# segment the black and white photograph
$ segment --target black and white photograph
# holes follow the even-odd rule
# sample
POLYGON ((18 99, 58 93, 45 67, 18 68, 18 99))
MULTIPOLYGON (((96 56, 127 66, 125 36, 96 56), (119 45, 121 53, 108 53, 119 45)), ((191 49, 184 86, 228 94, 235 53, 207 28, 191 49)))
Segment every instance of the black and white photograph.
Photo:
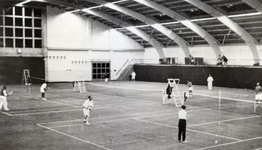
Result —
POLYGON ((262 150, 262 0, 0 0, 0 140, 0 150, 262 150))

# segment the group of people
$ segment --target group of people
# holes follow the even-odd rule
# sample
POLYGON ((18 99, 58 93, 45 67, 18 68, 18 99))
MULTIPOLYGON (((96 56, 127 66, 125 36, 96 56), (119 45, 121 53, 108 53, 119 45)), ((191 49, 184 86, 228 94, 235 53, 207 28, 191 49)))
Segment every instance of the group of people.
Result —
POLYGON ((226 56, 225 55, 221 56, 220 53, 218 57, 218 61, 217 65, 222 65, 220 66, 224 65, 227 65, 228 60, 226 56))
MULTIPOLYGON (((186 139, 186 135, 187 117, 186 106, 184 103, 181 107, 181 109, 178 113, 178 120, 179 118, 178 125, 178 142, 187 143, 188 141, 186 139)), ((186 102, 187 98, 193 96, 193 85, 191 81, 189 80, 187 81, 188 91, 188 95, 187 92, 184 92, 184 102, 186 102)), ((207 79, 208 90, 212 90, 213 82, 214 80, 210 73, 207 79)), ((168 99, 172 97, 172 86, 168 83, 166 90, 167 97, 168 99)), ((262 97, 262 89, 260 86, 261 90, 261 99, 262 97)))

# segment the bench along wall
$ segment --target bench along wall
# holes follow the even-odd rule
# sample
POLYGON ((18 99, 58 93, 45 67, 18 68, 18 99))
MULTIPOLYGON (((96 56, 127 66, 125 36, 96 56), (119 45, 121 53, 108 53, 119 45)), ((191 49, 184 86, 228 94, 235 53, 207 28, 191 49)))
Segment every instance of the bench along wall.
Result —
POLYGON ((262 84, 262 68, 249 67, 234 67, 228 66, 224 67, 214 66, 183 66, 161 65, 143 65, 137 64, 133 67, 137 75, 135 79, 139 81, 162 82, 166 83, 168 78, 179 78, 181 84, 186 84, 187 79, 188 80, 192 81, 193 85, 207 85, 207 78, 210 73, 214 79, 213 85, 223 87, 241 88, 245 88, 254 89, 258 81, 262 84))

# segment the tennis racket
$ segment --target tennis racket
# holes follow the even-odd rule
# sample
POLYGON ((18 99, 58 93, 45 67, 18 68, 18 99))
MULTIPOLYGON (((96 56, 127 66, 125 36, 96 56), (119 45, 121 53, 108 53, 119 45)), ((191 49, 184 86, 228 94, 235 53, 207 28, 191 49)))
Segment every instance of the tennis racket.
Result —
POLYGON ((13 91, 10 91, 8 94, 8 96, 13 94, 13 91))

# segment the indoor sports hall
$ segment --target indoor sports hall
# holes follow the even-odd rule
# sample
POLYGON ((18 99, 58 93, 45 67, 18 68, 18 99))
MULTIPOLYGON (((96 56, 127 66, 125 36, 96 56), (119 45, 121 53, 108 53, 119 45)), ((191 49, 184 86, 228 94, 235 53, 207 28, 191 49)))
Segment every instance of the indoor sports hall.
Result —
POLYGON ((0 0, 0 138, 0 150, 222 150, 262 150, 262 77, 262 0, 0 0), (182 121, 187 123, 181 127, 182 121))

